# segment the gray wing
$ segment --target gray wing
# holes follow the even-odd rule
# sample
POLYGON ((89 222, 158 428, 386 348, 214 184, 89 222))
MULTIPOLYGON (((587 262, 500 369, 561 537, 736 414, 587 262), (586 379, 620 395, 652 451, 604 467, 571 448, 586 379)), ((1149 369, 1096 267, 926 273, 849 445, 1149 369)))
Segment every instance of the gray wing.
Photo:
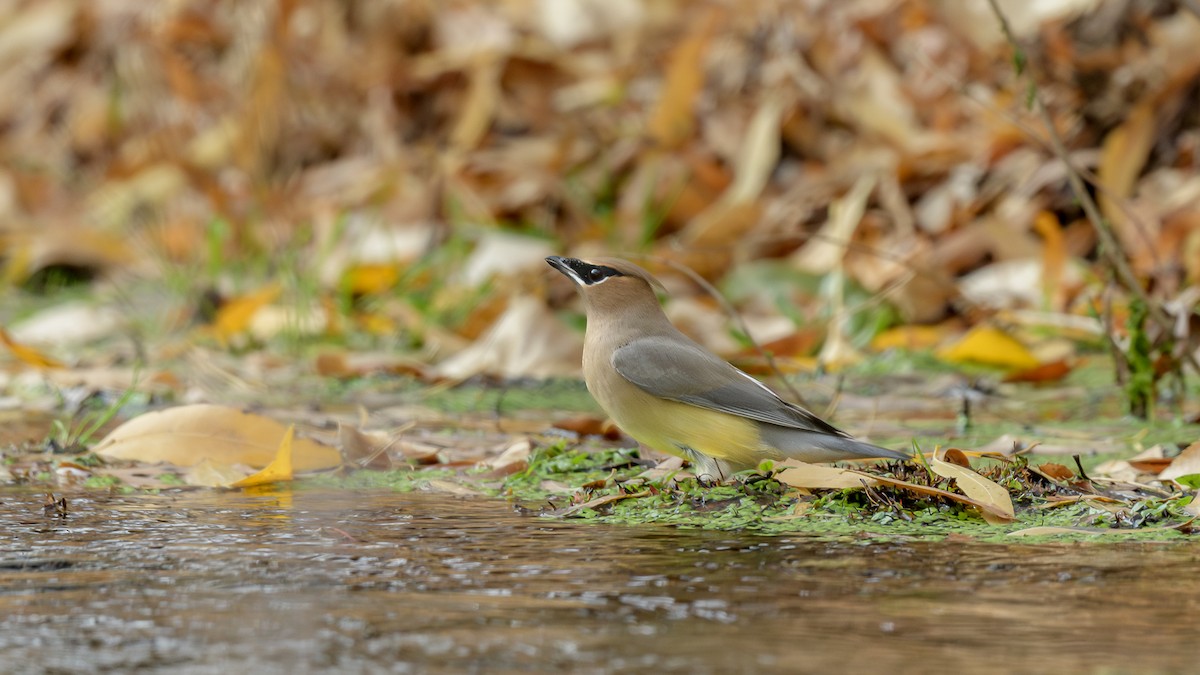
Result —
POLYGON ((759 382, 696 344, 681 336, 676 338, 652 337, 638 339, 616 350, 612 357, 612 365, 622 377, 652 395, 788 428, 847 437, 844 433, 806 410, 783 400, 759 382))

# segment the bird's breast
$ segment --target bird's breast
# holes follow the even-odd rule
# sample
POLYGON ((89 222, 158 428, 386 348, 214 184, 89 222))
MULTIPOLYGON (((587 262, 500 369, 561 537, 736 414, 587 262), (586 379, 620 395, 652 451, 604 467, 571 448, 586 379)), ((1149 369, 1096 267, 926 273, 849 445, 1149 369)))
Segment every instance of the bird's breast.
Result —
POLYGON ((706 456, 722 460, 739 467, 752 467, 765 457, 757 425, 753 420, 701 407, 656 397, 627 381, 605 361, 585 359, 585 378, 589 391, 605 411, 623 431, 642 443, 661 452, 689 458, 686 449, 706 456))

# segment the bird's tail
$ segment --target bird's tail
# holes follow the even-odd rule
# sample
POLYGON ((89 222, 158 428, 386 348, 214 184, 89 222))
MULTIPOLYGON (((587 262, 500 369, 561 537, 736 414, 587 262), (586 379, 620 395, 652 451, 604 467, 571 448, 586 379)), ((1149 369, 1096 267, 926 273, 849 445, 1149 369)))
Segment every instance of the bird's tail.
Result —
POLYGON ((852 459, 882 458, 906 460, 911 457, 906 453, 881 447, 848 437, 821 432, 763 424, 760 428, 761 439, 766 444, 780 451, 785 457, 811 463, 820 463, 852 459))

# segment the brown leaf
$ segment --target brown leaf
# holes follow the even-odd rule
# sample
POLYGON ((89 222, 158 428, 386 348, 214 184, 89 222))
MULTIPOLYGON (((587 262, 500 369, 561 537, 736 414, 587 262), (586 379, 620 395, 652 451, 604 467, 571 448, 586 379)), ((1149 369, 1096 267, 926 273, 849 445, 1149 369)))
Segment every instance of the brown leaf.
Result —
POLYGON ((1138 230, 1141 226, 1130 219, 1123 207, 1123 202, 1131 195, 1137 178, 1140 174, 1150 153, 1158 127, 1156 122, 1158 103, 1153 96, 1148 96, 1134 106, 1122 123, 1110 131, 1103 142, 1097 176, 1104 189, 1097 192, 1097 202, 1103 214, 1111 223, 1131 258, 1137 262, 1147 249, 1147 238, 1138 230))
POLYGON ((434 445, 402 438, 395 444, 397 448, 409 463, 419 465, 429 465, 442 463, 441 453, 444 448, 434 445))
POLYGON ((391 469, 393 465, 387 450, 395 443, 393 439, 363 432, 357 428, 339 423, 338 428, 338 448, 341 452, 345 463, 354 466, 367 469, 386 470, 391 469))
POLYGON ((1042 280, 1044 297, 1048 300, 1050 308, 1059 312, 1065 307, 1066 297, 1062 284, 1067 263, 1067 252, 1062 227, 1056 215, 1051 212, 1043 211, 1038 214, 1034 222, 1034 228, 1043 240, 1042 254, 1043 258, 1042 280))
POLYGON ((1200 474, 1200 441, 1196 441, 1187 447, 1164 469, 1158 475, 1158 480, 1172 480, 1187 475, 1200 474))
POLYGON ((1002 381, 1013 383, 1017 382, 1040 383, 1059 382, 1073 370, 1073 362, 1067 359, 1062 359, 1038 365, 1034 367, 1007 374, 1002 381))
POLYGON ((964 452, 956 448, 948 448, 942 451, 942 460, 970 470, 971 466, 969 460, 964 452))
POLYGON ((1158 475, 1173 464, 1173 459, 1162 457, 1154 457, 1140 459, 1134 458, 1127 461, 1127 464, 1140 472, 1151 474, 1158 475))
POLYGON ((581 436, 599 436, 609 440, 620 440, 621 432, 609 418, 590 415, 582 415, 552 423, 552 427, 575 433, 581 436))
POLYGON ((456 148, 462 151, 470 150, 478 145, 488 131, 496 108, 501 97, 500 78, 503 68, 503 60, 497 55, 484 52, 477 55, 469 71, 470 83, 466 99, 460 109, 460 114, 451 136, 451 141, 456 148))
POLYGON ((672 51, 660 97, 648 123, 648 131, 651 137, 661 145, 670 148, 677 146, 692 135, 695 126, 694 105, 703 85, 703 69, 704 57, 711 39, 722 17, 722 13, 715 9, 710 9, 694 21, 692 30, 672 51))
POLYGON ((1048 462, 1036 466, 1037 470, 1043 475, 1054 480, 1061 481, 1066 481, 1075 477, 1074 471, 1067 466, 1057 463, 1048 462))

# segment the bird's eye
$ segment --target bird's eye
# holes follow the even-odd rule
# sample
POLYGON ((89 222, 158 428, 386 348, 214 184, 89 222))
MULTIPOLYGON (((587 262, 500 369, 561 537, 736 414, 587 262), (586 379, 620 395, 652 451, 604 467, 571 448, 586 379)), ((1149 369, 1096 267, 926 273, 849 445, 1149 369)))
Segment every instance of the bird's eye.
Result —
POLYGON ((594 267, 589 270, 588 274, 589 280, 593 283, 597 283, 603 280, 606 275, 603 269, 598 267, 594 267))

